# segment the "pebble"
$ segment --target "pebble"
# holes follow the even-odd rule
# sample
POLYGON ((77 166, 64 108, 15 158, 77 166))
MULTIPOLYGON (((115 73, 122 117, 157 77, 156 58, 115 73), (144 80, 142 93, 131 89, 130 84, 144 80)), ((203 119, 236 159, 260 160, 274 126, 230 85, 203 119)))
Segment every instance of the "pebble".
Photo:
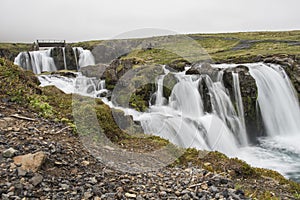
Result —
POLYGON ((35 186, 39 185, 43 180, 43 176, 39 174, 36 175, 30 179, 30 182, 35 186))
POLYGON ((129 193, 125 193, 125 197, 130 198, 136 198, 138 196, 135 194, 129 193))
POLYGON ((2 153, 3 157, 8 158, 12 158, 18 151, 13 148, 11 148, 4 150, 2 153))

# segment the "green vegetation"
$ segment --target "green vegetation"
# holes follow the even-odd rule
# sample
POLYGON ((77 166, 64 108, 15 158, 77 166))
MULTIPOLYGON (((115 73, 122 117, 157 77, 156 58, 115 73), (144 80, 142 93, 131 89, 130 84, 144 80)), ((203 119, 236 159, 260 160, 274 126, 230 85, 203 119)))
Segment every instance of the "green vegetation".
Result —
POLYGON ((292 55, 298 55, 299 53, 300 31, 285 31, 281 32, 250 32, 230 33, 208 34, 196 34, 171 36, 155 37, 143 39, 118 40, 104 41, 91 41, 72 44, 74 46, 82 46, 88 49, 93 49, 99 44, 106 46, 109 50, 118 48, 115 47, 120 43, 124 49, 133 49, 130 53, 123 56, 123 58, 139 58, 148 63, 161 64, 171 64, 179 60, 182 60, 187 63, 192 62, 211 59, 216 62, 234 62, 238 61, 243 62, 248 62, 259 55, 287 54, 292 55), (152 44, 150 48, 144 48, 139 44, 146 43, 152 44))
POLYGON ((12 61, 14 60, 14 59, 20 52, 25 51, 31 50, 33 49, 33 45, 32 44, 20 43, 0 43, 0 57, 3 57, 8 59, 12 61))

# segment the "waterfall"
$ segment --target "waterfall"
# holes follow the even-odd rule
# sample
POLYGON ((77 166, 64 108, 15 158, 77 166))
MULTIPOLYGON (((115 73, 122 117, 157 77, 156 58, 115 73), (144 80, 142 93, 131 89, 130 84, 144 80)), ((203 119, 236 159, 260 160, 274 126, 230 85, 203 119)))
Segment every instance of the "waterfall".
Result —
POLYGON ((165 65, 163 68, 164 72, 164 74, 159 76, 157 82, 156 86, 157 84, 156 100, 155 105, 160 106, 164 105, 164 103, 165 105, 167 101, 166 99, 163 95, 163 84, 164 78, 170 71, 166 69, 165 65))
MULTIPOLYGON (((35 51, 24 52, 20 52, 17 56, 14 61, 15 64, 25 69, 26 70, 32 70, 35 74, 39 74, 43 72, 50 72, 57 71, 57 68, 54 61, 58 57, 51 57, 51 53, 53 49, 54 48, 49 48, 51 49, 35 51)), ((74 47, 73 49, 75 60, 76 69, 78 70, 80 67, 84 67, 90 65, 95 65, 94 57, 93 56, 91 52, 80 47, 74 47), (78 62, 77 53, 76 53, 78 49, 79 54, 79 60, 78 62)), ((68 56, 66 54, 66 49, 67 48, 63 47, 62 48, 58 50, 61 50, 63 56, 64 68, 66 70, 70 69, 73 70, 75 69, 71 66, 67 66, 67 60, 68 56)))
POLYGON ((67 65, 66 58, 65 47, 62 47, 63 57, 64 63, 64 67, 66 71, 67 69, 67 65))
MULTIPOLYGON (((229 96, 226 91, 226 89, 224 86, 223 81, 219 82, 220 81, 214 82, 213 82, 209 76, 206 76, 205 81, 206 84, 209 90, 209 94, 211 98, 211 101, 213 113, 217 115, 228 127, 234 134, 240 145, 246 145, 247 143, 247 134, 245 128, 245 126, 243 126, 241 121, 237 114, 229 96)), ((222 70, 221 73, 223 73, 222 70)))
MULTIPOLYGON (((199 149, 214 150, 218 150, 226 153, 229 155, 234 155, 238 149, 238 141, 232 131, 228 127, 224 120, 228 115, 226 106, 218 104, 223 101, 215 102, 215 106, 217 106, 224 108, 219 110, 224 119, 220 118, 216 113, 204 113, 202 98, 198 90, 200 82, 202 77, 196 76, 190 76, 180 73, 175 75, 179 82, 173 88, 168 104, 162 104, 157 100, 158 103, 150 107, 148 112, 139 114, 138 116, 133 116, 134 120, 140 121, 145 133, 150 134, 154 134, 169 140, 175 144, 184 147, 194 147, 199 149)), ((157 96, 160 96, 162 88, 157 87, 157 96)), ((225 95, 219 98, 227 98, 230 103, 230 97, 225 93, 222 94, 225 95)), ((160 76, 157 81, 161 82, 164 76, 160 76)), ((218 93, 216 92, 218 91, 211 88, 212 92, 218 93)), ((230 109, 233 109, 232 104, 230 109)))
POLYGON ((78 60, 77 55, 76 47, 75 47, 73 48, 72 49, 74 54, 76 66, 77 70, 79 70, 78 60))
POLYGON ((298 101, 291 83, 290 82, 287 75, 284 71, 280 66, 272 65, 269 66, 261 63, 259 64, 249 66, 250 73, 256 81, 258 89, 258 103, 260 107, 264 124, 266 128, 268 136, 289 135, 299 135, 300 131, 300 113, 298 101))
POLYGON ((84 67, 90 65, 95 65, 95 60, 91 52, 92 51, 86 50, 85 50, 81 47, 76 47, 76 48, 79 52, 79 67, 84 67))
POLYGON ((41 72, 52 71, 56 71, 57 69, 54 62, 53 58, 51 56, 51 50, 53 49, 49 49, 47 50, 35 51, 25 52, 21 52, 15 59, 14 63, 17 65, 18 65, 27 70, 31 70, 36 74, 40 74, 41 72))
POLYGON ((243 145, 247 145, 248 141, 247 137, 245 121, 244 114, 244 110, 242 98, 241 93, 239 77, 238 73, 236 73, 232 72, 234 87, 234 92, 235 100, 237 108, 239 119, 239 124, 240 138, 241 142, 243 145))

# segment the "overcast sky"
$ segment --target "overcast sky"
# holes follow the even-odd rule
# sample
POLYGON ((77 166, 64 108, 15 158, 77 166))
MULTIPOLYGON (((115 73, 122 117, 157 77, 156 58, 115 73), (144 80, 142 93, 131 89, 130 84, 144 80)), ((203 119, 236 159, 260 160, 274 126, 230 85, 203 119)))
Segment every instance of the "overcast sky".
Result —
MULTIPOLYGON (((280 30, 293 30, 300 29, 300 0, 185 0, 104 0, 0 0, 1 13, 0 22, 0 41, 5 42, 9 41, 16 42, 32 42, 37 39, 64 39, 68 41, 78 41, 96 39, 108 39, 129 31, 145 28, 149 28, 169 30, 178 33, 202 33, 248 31, 263 30, 263 31, 280 30)), ((139 36, 144 36, 148 31, 142 31, 139 36)))

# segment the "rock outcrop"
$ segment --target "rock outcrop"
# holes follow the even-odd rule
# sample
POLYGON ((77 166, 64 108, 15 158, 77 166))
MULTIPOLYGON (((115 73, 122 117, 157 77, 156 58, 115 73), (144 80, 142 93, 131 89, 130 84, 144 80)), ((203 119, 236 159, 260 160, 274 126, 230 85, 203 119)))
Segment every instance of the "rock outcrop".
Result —
POLYGON ((240 65, 234 68, 229 68, 224 70, 223 81, 224 85, 228 90, 232 103, 233 101, 236 108, 238 103, 235 101, 234 90, 234 86, 232 72, 238 73, 242 100, 243 102, 245 122, 247 131, 251 135, 250 139, 253 138, 264 135, 264 130, 262 121, 260 113, 259 106, 257 106, 257 102, 258 90, 254 78, 251 76, 247 67, 242 65, 240 65))
MULTIPOLYGON (((51 51, 51 57, 53 57, 55 65, 56 65, 58 71, 59 70, 65 70, 63 69, 72 70, 77 70, 78 60, 79 59, 77 55, 77 60, 76 62, 74 52, 72 48, 73 47, 67 46, 65 48, 65 52, 64 51, 63 53, 63 48, 57 47, 53 48, 51 51), (65 61, 64 58, 64 53, 65 53, 65 61)), ((75 54, 79 55, 79 51, 75 54)))

